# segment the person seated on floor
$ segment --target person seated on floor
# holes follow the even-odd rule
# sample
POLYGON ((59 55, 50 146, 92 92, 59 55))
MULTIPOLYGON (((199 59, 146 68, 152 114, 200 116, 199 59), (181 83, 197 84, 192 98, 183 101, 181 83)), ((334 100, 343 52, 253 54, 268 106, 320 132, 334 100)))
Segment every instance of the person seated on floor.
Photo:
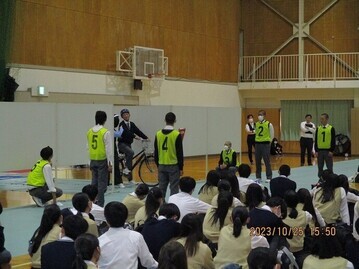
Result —
POLYGON ((346 256, 349 261, 353 263, 354 267, 355 268, 359 268, 359 254, 358 256, 359 250, 359 202, 357 202, 354 207, 354 213, 353 228, 352 237, 348 239, 347 238, 346 247, 346 256))
POLYGON ((181 177, 179 183, 180 192, 169 197, 168 203, 173 203, 177 205, 180 211, 180 217, 179 222, 181 222, 184 216, 190 213, 194 213, 205 214, 211 206, 195 197, 192 194, 196 186, 196 181, 191 177, 181 177))
POLYGON ((218 194, 218 190, 217 186, 220 179, 219 174, 218 172, 214 170, 210 170, 207 174, 206 181, 202 187, 200 189, 198 193, 198 198, 202 201, 208 204, 210 204, 214 196, 218 194))
POLYGON ((135 215, 134 229, 140 231, 138 227, 142 227, 146 220, 154 215, 158 215, 158 211, 160 207, 163 203, 164 202, 164 198, 161 189, 158 187, 154 187, 149 190, 149 191, 146 198, 145 205, 138 209, 138 210, 135 215))
MULTIPOLYGON (((241 190, 241 194, 245 194, 247 190, 249 185, 253 183, 257 183, 253 180, 248 178, 251 174, 251 167, 247 164, 246 164, 243 163, 238 166, 238 178, 237 176, 240 192, 241 190)), ((240 200, 243 202, 246 200, 244 198, 244 201, 240 200)))
POLYGON ((303 269, 333 268, 339 268, 354 269, 353 264, 346 259, 342 257, 343 251, 340 243, 336 234, 331 234, 329 237, 326 232, 328 227, 324 227, 322 228, 318 228, 318 236, 315 236, 314 241, 313 247, 310 255, 305 258, 303 265, 303 269))
POLYGON ((55 186, 54 180, 52 174, 51 160, 53 156, 53 149, 49 146, 44 148, 40 151, 40 155, 42 159, 36 162, 36 163, 32 168, 27 177, 27 184, 29 188, 29 193, 38 207, 43 207, 45 203, 51 200, 56 204, 56 199, 62 195, 63 191, 55 186))
POLYGON ((176 241, 183 245, 186 251, 188 266, 190 268, 215 269, 212 256, 212 252, 208 245, 202 242, 204 236, 203 234, 201 218, 197 214, 189 213, 183 217, 181 224, 181 230, 179 238, 176 241))
MULTIPOLYGON (((238 182, 236 175, 232 174, 228 174, 225 178, 226 179, 221 180, 219 184, 220 186, 218 189, 220 194, 220 192, 228 187, 224 186, 226 185, 226 182, 228 182, 230 186, 230 187, 229 191, 232 193, 233 197, 233 202, 232 207, 240 206, 244 206, 244 204, 240 201, 241 197, 241 195, 238 182)), ((219 194, 217 194, 212 198, 211 205, 213 206, 217 206, 217 203, 219 194)))
POLYGON ((158 269, 188 269, 187 258, 186 252, 185 249, 179 242, 175 241, 171 241, 167 243, 161 248, 161 250, 159 255, 158 264, 158 269))
MULTIPOLYGON (((3 227, 0 222, 0 268, 3 269, 10 269, 11 267, 10 263, 11 261, 11 254, 7 249, 6 251, 5 244, 4 227, 3 227)), ((0 215, 2 214, 3 210, 3 208, 1 202, 0 203, 0 215)))
POLYGON ((252 249, 249 254, 247 258, 248 268, 251 269, 280 269, 281 267, 279 263, 277 261, 277 251, 264 247, 257 247, 259 248, 252 249))
POLYGON ((80 216, 76 215, 68 215, 63 221, 61 230, 60 239, 49 243, 43 246, 41 250, 41 269, 57 269, 72 268, 73 261, 75 260, 76 254, 74 247, 74 242, 77 238, 77 237, 86 232, 88 228, 88 224, 84 218, 80 216))
POLYGON ((114 201, 107 204, 104 211, 107 222, 110 227, 109 230, 99 237, 101 251, 101 255, 98 264, 100 268, 112 269, 127 268, 138 268, 139 261, 144 268, 157 268, 158 264, 150 252, 143 237, 140 233, 124 228, 125 222, 127 218, 128 210, 124 204, 116 201, 114 201))
POLYGON ((169 241, 174 238, 179 236, 180 232, 180 225, 177 221, 180 217, 180 212, 178 208, 175 204, 170 203, 166 204, 162 204, 159 210, 159 214, 158 218, 155 216, 150 217, 144 224, 141 232, 148 247, 155 260, 158 260, 160 251, 162 246, 169 241))
POLYGON ((145 205, 145 199, 149 191, 149 187, 145 184, 141 183, 136 187, 135 192, 130 193, 124 198, 122 202, 126 207, 128 210, 128 217, 127 222, 131 225, 133 226, 135 221, 135 216, 139 208, 140 208, 145 205))
POLYGON ((97 269, 97 263, 99 259, 101 251, 100 252, 99 242, 97 237, 91 234, 87 233, 80 235, 75 241, 74 247, 76 253, 76 257, 73 264, 73 269, 97 269))
POLYGON ((224 192, 219 193, 218 197, 217 206, 210 207, 207 211, 203 223, 203 232, 207 239, 211 240, 212 243, 217 244, 220 232, 222 228, 230 223, 231 212, 232 212, 233 197, 232 193, 226 191, 222 191, 224 192))
POLYGON ((270 151, 271 155, 282 155, 282 147, 283 149, 282 145, 280 145, 277 139, 278 138, 273 138, 271 145, 270 151))
POLYGON ((58 240, 61 229, 60 225, 62 224, 62 217, 60 208, 56 204, 52 204, 45 207, 41 220, 40 225, 36 231, 35 230, 34 236, 32 240, 33 246, 29 254, 31 257, 32 268, 41 268, 41 248, 48 243, 58 240))
POLYGON ((247 223, 249 220, 249 213, 246 207, 239 206, 233 209, 231 215, 231 223, 222 228, 220 232, 218 243, 218 251, 216 257, 214 258, 215 268, 223 268, 224 265, 229 264, 235 264, 242 265, 244 268, 248 268, 247 263, 247 257, 252 249, 259 247, 265 247, 269 248, 269 245, 266 239, 262 236, 256 236, 251 230, 247 228, 247 223))
POLYGON ((96 198, 98 193, 98 189, 96 185, 90 184, 88 184, 82 188, 82 193, 83 193, 87 194, 89 198, 92 203, 92 207, 90 213, 88 214, 93 216, 97 226, 100 231, 102 227, 107 226, 105 217, 104 216, 104 208, 96 204, 96 198))
POLYGON ((233 144, 229 141, 225 141, 223 150, 221 151, 217 169, 216 169, 219 173, 220 174, 220 178, 222 179, 229 173, 231 173, 236 174, 237 170, 237 155, 236 151, 231 148, 233 144))
POLYGON ((296 191, 297 184, 293 181, 288 178, 290 174, 291 170, 289 166, 289 165, 285 164, 281 165, 278 171, 279 173, 279 177, 274 178, 270 181, 270 185, 271 197, 279 197, 284 198, 284 195, 286 191, 291 190, 296 191))
POLYGON ((252 210, 258 206, 259 208, 265 205, 265 199, 262 188, 259 184, 255 183, 253 183, 248 186, 245 197, 246 197, 246 201, 245 204, 250 212, 252 210))

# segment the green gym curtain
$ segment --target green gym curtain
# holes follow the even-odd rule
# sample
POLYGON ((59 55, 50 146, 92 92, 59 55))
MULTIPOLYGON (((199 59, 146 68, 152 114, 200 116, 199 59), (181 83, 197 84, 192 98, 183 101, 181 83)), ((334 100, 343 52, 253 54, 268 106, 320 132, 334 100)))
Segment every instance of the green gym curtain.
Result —
POLYGON ((353 106, 353 101, 349 100, 302 100, 298 101, 281 101, 281 140, 286 141, 294 141, 300 139, 300 123, 305 120, 305 114, 311 114, 313 118, 313 122, 318 126, 320 123, 320 115, 326 112, 329 116, 329 122, 335 129, 337 134, 343 134, 350 137, 350 113, 353 106))
POLYGON ((3 99, 4 87, 4 81, 6 73, 5 70, 7 62, 8 64, 8 59, 10 50, 11 30, 12 23, 14 15, 14 10, 16 1, 12 0, 0 0, 0 101, 4 100, 3 99))

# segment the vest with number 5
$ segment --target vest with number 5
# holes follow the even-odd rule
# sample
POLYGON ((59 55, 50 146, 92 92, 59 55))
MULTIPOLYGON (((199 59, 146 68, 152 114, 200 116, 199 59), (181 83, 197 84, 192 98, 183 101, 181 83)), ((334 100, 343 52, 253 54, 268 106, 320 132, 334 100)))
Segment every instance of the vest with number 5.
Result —
POLYGON ((174 130, 167 134, 164 134, 161 130, 156 133, 158 151, 159 159, 159 164, 164 165, 173 165, 178 163, 176 151, 176 140, 180 133, 176 130, 174 130))
POLYGON ((98 160, 98 161, 107 159, 106 158, 106 151, 104 141, 104 135, 108 130, 105 128, 101 128, 98 132, 94 132, 92 128, 87 133, 90 160, 98 160))

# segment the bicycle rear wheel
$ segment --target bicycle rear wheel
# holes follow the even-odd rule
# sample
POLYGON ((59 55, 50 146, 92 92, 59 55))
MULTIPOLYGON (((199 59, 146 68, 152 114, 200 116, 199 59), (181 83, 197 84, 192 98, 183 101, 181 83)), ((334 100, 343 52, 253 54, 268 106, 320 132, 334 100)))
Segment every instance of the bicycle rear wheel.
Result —
POLYGON ((139 168, 139 176, 142 182, 150 187, 159 185, 158 184, 158 169, 153 156, 148 156, 141 161, 139 168))

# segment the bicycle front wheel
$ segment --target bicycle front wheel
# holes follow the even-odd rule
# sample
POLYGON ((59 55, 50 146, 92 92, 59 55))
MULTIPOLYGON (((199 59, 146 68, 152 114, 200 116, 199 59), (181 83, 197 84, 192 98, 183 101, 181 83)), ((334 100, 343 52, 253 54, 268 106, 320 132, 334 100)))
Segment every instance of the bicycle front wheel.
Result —
POLYGON ((158 169, 153 156, 148 156, 141 161, 139 168, 139 177, 143 183, 151 187, 153 186, 157 186, 158 184, 158 169))

